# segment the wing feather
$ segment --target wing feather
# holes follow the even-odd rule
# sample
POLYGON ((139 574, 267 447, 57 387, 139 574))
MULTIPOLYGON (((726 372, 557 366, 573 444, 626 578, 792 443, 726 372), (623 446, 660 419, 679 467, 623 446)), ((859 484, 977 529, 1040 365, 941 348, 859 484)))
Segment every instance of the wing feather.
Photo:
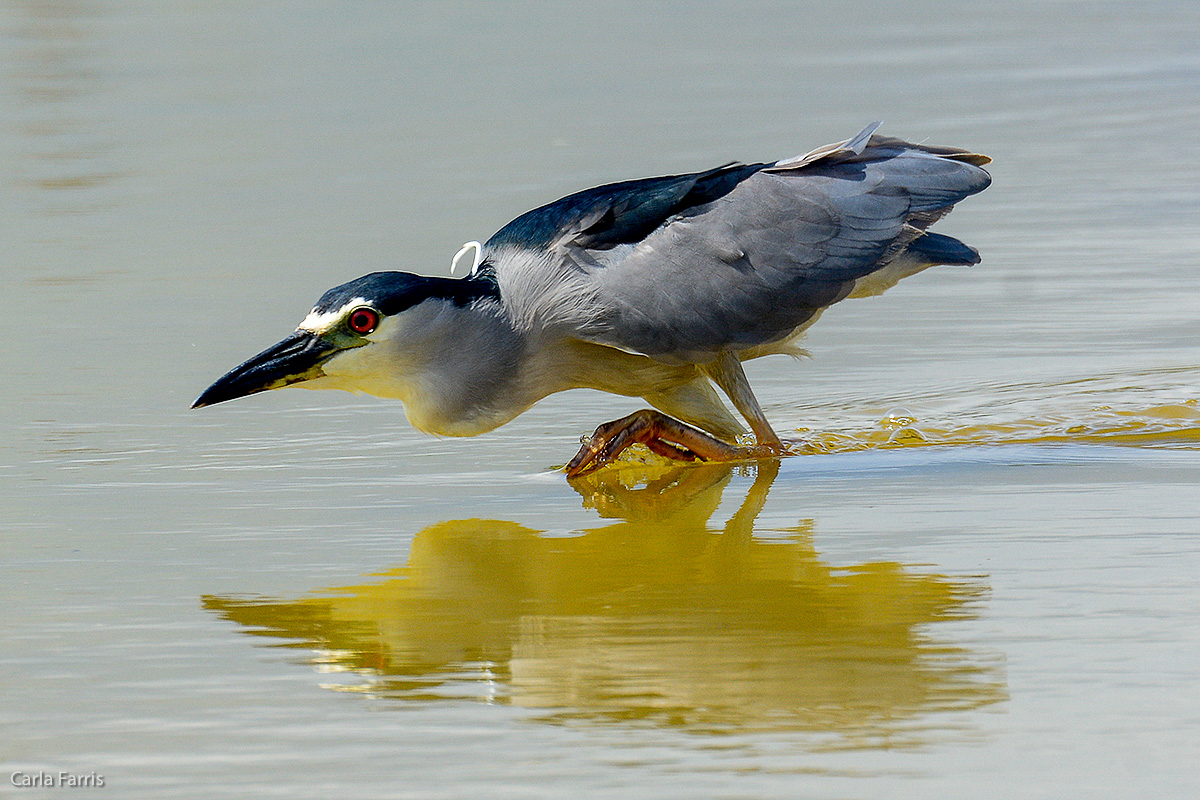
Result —
POLYGON ((562 306, 568 292, 573 315, 558 320, 577 338, 647 355, 666 362, 706 363, 723 350, 755 347, 785 338, 824 308, 850 294, 856 280, 886 266, 957 202, 989 185, 986 157, 955 148, 932 147, 874 135, 872 126, 851 139, 773 164, 731 165, 706 172, 614 184, 574 195, 523 215, 496 234, 486 247, 504 296, 507 270, 553 271, 554 302, 562 306))

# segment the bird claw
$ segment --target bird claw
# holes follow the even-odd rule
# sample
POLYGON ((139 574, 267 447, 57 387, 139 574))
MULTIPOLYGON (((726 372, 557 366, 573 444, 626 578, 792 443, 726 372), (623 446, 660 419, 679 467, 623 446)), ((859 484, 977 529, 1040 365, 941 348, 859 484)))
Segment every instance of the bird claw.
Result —
POLYGON ((565 467, 566 476, 572 478, 597 469, 610 463, 627 448, 638 443, 646 445, 652 452, 670 459, 682 461, 726 461, 776 455, 758 446, 750 447, 727 444, 694 427, 654 410, 644 409, 620 419, 600 425, 591 437, 581 437, 581 448, 565 467))

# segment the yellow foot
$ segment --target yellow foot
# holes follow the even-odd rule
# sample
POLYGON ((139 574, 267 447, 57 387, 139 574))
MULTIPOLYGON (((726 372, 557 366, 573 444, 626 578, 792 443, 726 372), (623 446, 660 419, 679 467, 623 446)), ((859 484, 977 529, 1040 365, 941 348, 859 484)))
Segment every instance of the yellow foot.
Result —
POLYGON ((668 458, 685 461, 728 461, 785 455, 782 449, 769 446, 742 446, 725 443, 700 430, 655 410, 643 409, 618 420, 602 424, 565 467, 567 477, 574 477, 608 464, 631 445, 638 443, 646 445, 651 451, 668 458))

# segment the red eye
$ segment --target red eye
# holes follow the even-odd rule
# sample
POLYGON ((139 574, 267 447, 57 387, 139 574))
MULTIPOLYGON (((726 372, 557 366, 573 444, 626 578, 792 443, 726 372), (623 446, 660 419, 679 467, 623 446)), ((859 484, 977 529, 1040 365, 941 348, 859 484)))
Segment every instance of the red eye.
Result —
POLYGON ((349 316, 348 321, 349 327, 355 332, 361 334, 368 334, 375 330, 379 322, 379 314, 373 309, 365 307, 355 309, 349 316))

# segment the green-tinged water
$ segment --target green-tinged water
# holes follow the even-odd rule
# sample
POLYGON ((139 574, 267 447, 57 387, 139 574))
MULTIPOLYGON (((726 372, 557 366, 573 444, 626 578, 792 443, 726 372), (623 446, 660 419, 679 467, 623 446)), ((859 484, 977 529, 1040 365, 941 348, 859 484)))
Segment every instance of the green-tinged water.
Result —
POLYGON ((1200 788, 1200 380, 1200 8, 1186 2, 957 4, 322 4, 0 0, 0 291, 7 337, 0 411, 0 797, 381 798, 1194 798, 1200 788), (883 133, 990 154, 995 183, 937 226, 981 250, 980 266, 929 270, 881 296, 831 308, 802 342, 811 359, 770 358, 747 366, 767 414, 798 455, 775 462, 679 467, 634 451, 616 466, 569 483, 558 470, 595 425, 634 410, 635 401, 582 391, 551 397, 501 430, 473 439, 434 439, 411 430, 396 402, 287 389, 192 412, 188 404, 220 373, 291 331, 325 288, 380 268, 447 275, 452 254, 527 209, 597 183, 796 155, 883 118, 883 133))

